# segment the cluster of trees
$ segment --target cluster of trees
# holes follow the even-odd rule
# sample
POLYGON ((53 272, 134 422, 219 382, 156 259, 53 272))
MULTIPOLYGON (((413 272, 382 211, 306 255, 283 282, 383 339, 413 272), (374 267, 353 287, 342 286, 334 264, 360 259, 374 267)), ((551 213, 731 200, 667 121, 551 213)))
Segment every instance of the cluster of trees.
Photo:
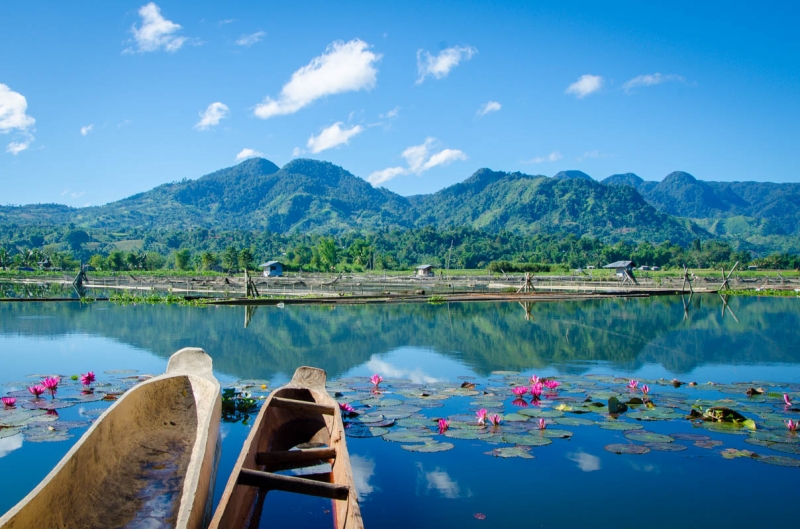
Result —
POLYGON ((560 265, 563 269, 603 265, 617 260, 630 259, 640 264, 666 268, 687 265, 693 268, 727 267, 738 261, 743 265, 753 264, 765 268, 794 269, 800 267, 800 255, 778 254, 754 259, 748 251, 736 250, 727 242, 716 240, 696 240, 687 248, 668 242, 657 244, 622 241, 611 244, 596 238, 577 236, 573 234, 524 235, 508 231, 491 233, 467 227, 442 230, 431 228, 384 230, 371 233, 350 232, 336 238, 316 235, 244 231, 215 232, 204 228, 182 231, 131 231, 123 233, 90 233, 73 227, 46 233, 24 233, 23 245, 0 241, 0 268, 22 267, 76 269, 82 261, 99 270, 150 270, 167 269, 229 272, 255 268, 261 261, 278 260, 289 270, 323 271, 406 270, 423 263, 450 269, 483 269, 502 260, 504 270, 545 271, 552 265, 560 265), (136 250, 124 251, 118 248, 119 241, 137 246, 136 250), (40 242, 40 247, 32 247, 33 242, 40 242))

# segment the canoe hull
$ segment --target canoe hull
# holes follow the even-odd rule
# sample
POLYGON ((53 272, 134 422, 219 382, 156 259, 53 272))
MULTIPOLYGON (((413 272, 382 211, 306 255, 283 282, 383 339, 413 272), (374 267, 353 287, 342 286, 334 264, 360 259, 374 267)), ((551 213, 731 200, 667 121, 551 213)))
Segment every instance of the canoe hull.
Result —
POLYGON ((335 450, 335 457, 321 459, 330 465, 330 483, 345 486, 349 490, 342 499, 333 499, 334 526, 338 529, 363 529, 363 523, 346 445, 341 414, 336 401, 330 397, 325 388, 325 372, 316 368, 300 367, 290 383, 272 392, 262 407, 237 461, 210 525, 210 529, 239 529, 258 527, 263 503, 268 490, 239 483, 241 471, 276 471, 284 469, 264 461, 264 454, 284 453, 298 446, 323 446, 335 450), (328 408, 332 413, 314 413, 318 406, 328 408), (284 407, 280 402, 294 402, 294 407, 284 407), (297 405, 298 401, 308 403, 308 410, 297 405))
POLYGON ((177 352, 170 360, 167 373, 141 383, 130 390, 104 412, 50 473, 32 492, 0 519, 1 529, 84 527, 121 527, 158 521, 169 526, 192 529, 203 527, 214 474, 221 412, 220 388, 211 371, 211 358, 201 349, 188 348, 177 352))

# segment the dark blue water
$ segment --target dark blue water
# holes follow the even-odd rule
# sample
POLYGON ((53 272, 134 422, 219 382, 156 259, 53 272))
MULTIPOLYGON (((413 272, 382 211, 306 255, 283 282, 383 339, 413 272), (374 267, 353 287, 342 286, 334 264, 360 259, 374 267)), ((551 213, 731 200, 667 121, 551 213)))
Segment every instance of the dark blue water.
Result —
MULTIPOLYGON (((333 380, 381 373, 386 378, 424 384, 475 382, 479 391, 500 387, 506 379, 491 372, 503 370, 581 380, 588 374, 607 374, 654 381, 676 378, 700 383, 696 389, 653 386, 653 401, 666 403, 676 394, 687 400, 728 398, 747 404, 745 395, 721 394, 707 383, 753 382, 800 397, 800 313, 797 299, 733 298, 726 313, 718 296, 695 297, 687 314, 681 298, 539 303, 524 307, 517 303, 261 308, 252 313, 246 329, 244 307, 118 306, 106 303, 0 304, 0 382, 26 381, 29 374, 95 372, 124 369, 161 374, 169 355, 183 346, 201 346, 213 356, 218 377, 225 385, 240 379, 267 379, 273 388, 286 381, 298 365, 322 366, 333 380)), ((724 443, 708 449, 680 440, 687 450, 616 456, 603 448, 610 443, 628 443, 622 432, 587 426, 549 426, 573 431, 573 437, 530 449, 534 459, 492 457, 484 453, 507 445, 435 436, 437 441, 454 443, 453 450, 434 453, 408 452, 398 443, 375 438, 347 438, 366 524, 370 527, 550 526, 554 525, 604 527, 635 523, 659 528, 679 525, 747 527, 787 524, 797 520, 789 496, 800 478, 800 468, 772 466, 750 458, 724 459, 719 453, 730 448, 800 458, 743 442, 747 435, 710 432, 681 419, 643 423, 648 431, 665 434, 700 432, 724 443)), ((83 430, 78 429, 71 440, 35 444, 19 436, 0 438, 0 513, 14 505, 53 467, 83 430)), ((330 502, 271 492, 265 506, 272 526, 317 527, 330 525, 330 502)), ((221 431, 224 439, 217 496, 248 432, 247 425, 224 423, 221 431)), ((452 396, 439 408, 421 410, 428 418, 474 413, 473 397, 452 396)), ((60 410, 62 420, 77 420, 104 403, 93 403, 60 410)), ((774 395, 757 405, 783 413, 774 395)), ((501 396, 507 413, 513 411, 510 392, 501 396)))

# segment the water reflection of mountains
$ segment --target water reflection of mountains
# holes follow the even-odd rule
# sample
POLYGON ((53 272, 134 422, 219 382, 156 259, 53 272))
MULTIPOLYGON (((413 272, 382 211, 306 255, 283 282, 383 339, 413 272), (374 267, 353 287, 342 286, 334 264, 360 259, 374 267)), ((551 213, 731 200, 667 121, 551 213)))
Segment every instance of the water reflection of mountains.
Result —
POLYGON ((740 323, 721 312, 722 302, 717 295, 695 296, 686 322, 681 298, 617 299, 533 304, 530 308, 530 321, 526 321, 524 308, 519 303, 372 305, 327 307, 319 306, 259 307, 252 315, 248 328, 244 329, 245 307, 118 306, 102 302, 82 306, 76 303, 7 303, 0 305, 0 333, 50 337, 72 333, 98 335, 148 350, 165 357, 183 346, 200 345, 213 355, 217 369, 242 377, 270 377, 277 373, 290 374, 299 365, 310 364, 325 368, 333 377, 369 360, 372 355, 388 352, 402 346, 423 346, 463 362, 480 374, 499 369, 539 369, 549 366, 574 372, 584 370, 579 364, 608 362, 619 368, 632 369, 644 363, 658 363, 673 373, 684 373, 706 363, 743 364, 800 363, 800 348, 797 344, 800 316, 795 299, 735 298, 730 303, 740 323))

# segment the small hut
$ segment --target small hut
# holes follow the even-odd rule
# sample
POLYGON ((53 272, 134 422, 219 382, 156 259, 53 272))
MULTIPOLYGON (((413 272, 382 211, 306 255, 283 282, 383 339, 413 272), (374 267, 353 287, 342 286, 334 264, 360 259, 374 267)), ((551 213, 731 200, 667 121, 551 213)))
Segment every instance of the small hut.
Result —
POLYGON ((434 277, 435 275, 434 269, 433 265, 428 264, 424 264, 416 267, 416 277, 434 277))
POLYGON ((275 261, 269 261, 259 265, 259 268, 263 269, 263 277, 282 277, 282 263, 275 261))
POLYGON ((633 261, 627 260, 620 261, 617 261, 604 266, 603 269, 614 269, 617 276, 621 278, 623 283, 629 281, 635 284, 638 284, 633 274, 633 270, 636 265, 633 261))

